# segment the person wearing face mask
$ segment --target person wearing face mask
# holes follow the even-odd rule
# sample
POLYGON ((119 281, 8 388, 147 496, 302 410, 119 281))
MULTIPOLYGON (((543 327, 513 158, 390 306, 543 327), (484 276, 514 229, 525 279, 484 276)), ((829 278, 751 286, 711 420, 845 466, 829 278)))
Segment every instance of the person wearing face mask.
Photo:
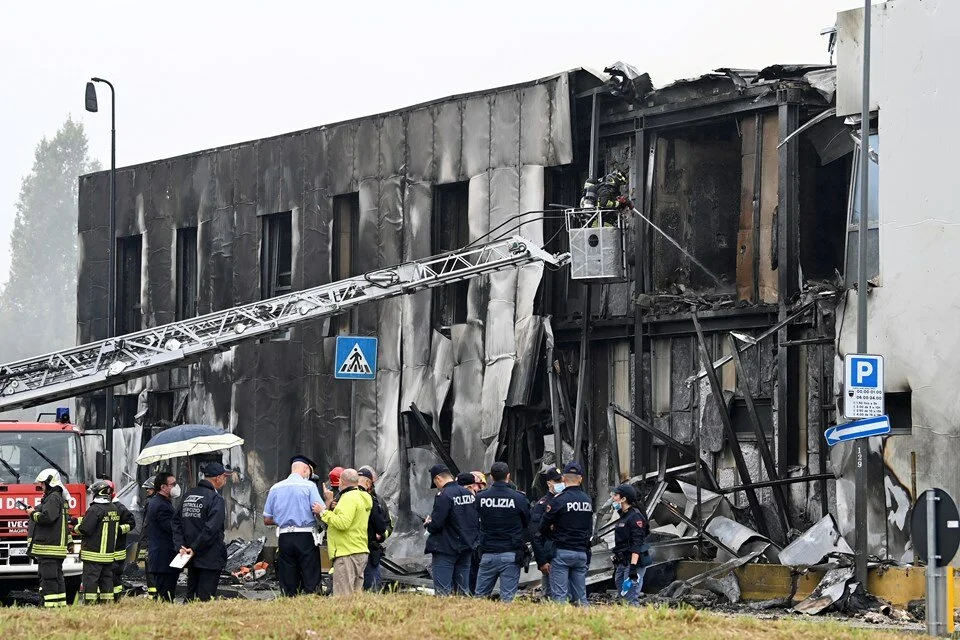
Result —
POLYGON ((295 596, 301 593, 312 594, 317 593, 321 576, 319 556, 314 538, 316 518, 325 509, 316 484, 310 480, 317 465, 305 456, 299 455, 292 458, 290 476, 272 486, 268 494, 263 513, 263 523, 268 526, 277 526, 278 552, 276 571, 282 594, 286 596, 295 596))
POLYGON ((172 526, 175 510, 172 501, 180 497, 181 490, 174 476, 166 470, 155 475, 153 487, 154 492, 149 500, 144 518, 144 525, 148 540, 148 549, 147 564, 154 589, 154 598, 159 601, 172 602, 180 570, 169 566, 171 561, 177 556, 177 548, 174 543, 172 526))
POLYGON ((563 468, 563 490, 554 497, 547 506, 541 522, 540 531, 544 536, 553 540, 556 550, 550 569, 551 596, 555 602, 563 603, 569 599, 572 603, 584 606, 588 604, 586 593, 586 574, 590 563, 591 541, 593 529, 593 500, 580 488, 583 481, 583 468, 578 462, 569 462, 563 468))
POLYGON ((531 506, 530 519, 528 534, 536 563, 542 573, 541 588, 544 597, 549 599, 551 596, 549 575, 550 563, 554 556, 555 548, 552 540, 544 537, 539 530, 547 505, 554 496, 563 490, 562 475, 560 469, 552 467, 543 472, 548 492, 531 506))
POLYGON ((615 528, 615 545, 613 551, 613 557, 615 568, 615 584, 618 588, 621 600, 630 605, 639 605, 639 597, 642 587, 645 570, 645 549, 644 542, 649 530, 648 518, 637 504, 638 498, 634 487, 624 484, 614 489, 611 498, 613 507, 619 514, 619 520, 615 528))
POLYGON ((186 493, 173 520, 174 545, 179 548, 179 555, 190 555, 188 568, 187 600, 207 601, 216 597, 220 574, 227 562, 227 551, 224 539, 225 525, 225 502, 220 492, 226 484, 229 472, 220 462, 209 462, 203 468, 204 478, 199 481, 197 486, 186 493))

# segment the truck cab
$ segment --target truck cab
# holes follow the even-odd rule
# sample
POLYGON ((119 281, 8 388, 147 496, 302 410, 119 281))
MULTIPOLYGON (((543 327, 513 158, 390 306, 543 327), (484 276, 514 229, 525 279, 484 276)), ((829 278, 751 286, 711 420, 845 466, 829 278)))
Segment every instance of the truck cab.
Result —
MULTIPOLYGON (((83 435, 81 428, 67 422, 0 422, 0 597, 15 589, 36 588, 38 581, 37 564, 27 553, 28 519, 22 505, 36 506, 41 502, 42 490, 33 481, 44 468, 58 469, 68 494, 69 512, 71 518, 81 518, 86 510, 88 480, 84 464, 83 435)), ((79 541, 68 544, 68 555, 63 565, 69 599, 79 586, 82 564, 79 558, 79 541)))

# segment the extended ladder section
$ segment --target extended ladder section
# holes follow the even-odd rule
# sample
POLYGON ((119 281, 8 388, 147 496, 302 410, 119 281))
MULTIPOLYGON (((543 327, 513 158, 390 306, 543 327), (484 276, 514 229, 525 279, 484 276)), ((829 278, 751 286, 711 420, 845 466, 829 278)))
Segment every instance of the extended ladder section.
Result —
POLYGON ((370 272, 340 281, 205 315, 0 366, 0 410, 29 407, 101 389, 166 369, 186 365, 212 353, 227 350, 239 343, 279 333, 292 326, 305 322, 335 316, 360 305, 472 278, 500 270, 537 262, 559 267, 567 261, 568 255, 553 256, 519 235, 506 239, 370 272))

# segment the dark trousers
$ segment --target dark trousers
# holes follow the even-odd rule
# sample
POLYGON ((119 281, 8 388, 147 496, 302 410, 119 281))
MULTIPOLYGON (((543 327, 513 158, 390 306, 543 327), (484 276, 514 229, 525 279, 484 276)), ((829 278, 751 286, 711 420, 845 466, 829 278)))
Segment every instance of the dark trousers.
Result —
POLYGON ((148 574, 154 587, 154 596, 158 601, 173 602, 174 596, 179 575, 179 572, 155 573, 148 574))
POLYGON ((155 574, 151 572, 148 559, 144 559, 144 568, 147 588, 148 596, 155 599, 157 591, 154 579, 155 574))
POLYGON ((64 560, 60 558, 37 557, 37 561, 42 595, 42 605, 46 608, 62 607, 67 605, 65 583, 62 568, 64 560))
POLYGON ((123 590, 122 581, 122 577, 125 561, 115 560, 112 566, 112 572, 114 588, 113 591, 115 595, 115 599, 119 599, 123 590))
POLYGON ((377 592, 381 590, 382 586, 382 581, 379 562, 374 565, 369 559, 364 571, 364 579, 363 586, 364 590, 377 592))
POLYGON ((472 593, 469 587, 469 577, 472 561, 473 551, 466 551, 457 555, 433 553, 431 570, 433 579, 435 594, 439 596, 447 596, 455 593, 468 596, 472 593))
POLYGON ((219 582, 220 570, 214 569, 208 569, 193 567, 188 567, 187 596, 188 601, 194 600, 207 601, 216 597, 219 582))
POLYGON ((110 602, 114 601, 113 582, 112 563, 98 563, 87 560, 83 562, 82 583, 84 591, 84 599, 86 603, 105 602, 110 602))
POLYGON ((278 537, 278 555, 276 565, 277 578, 280 584, 281 592, 286 596, 295 596, 300 593, 313 594, 317 593, 320 581, 321 571, 318 551, 312 534, 308 532, 281 533, 278 537))

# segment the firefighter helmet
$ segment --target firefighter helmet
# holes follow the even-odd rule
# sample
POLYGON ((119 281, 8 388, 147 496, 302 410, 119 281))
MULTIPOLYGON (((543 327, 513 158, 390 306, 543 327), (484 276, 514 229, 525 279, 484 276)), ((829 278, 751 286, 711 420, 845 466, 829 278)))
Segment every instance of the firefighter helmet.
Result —
POLYGON ((38 474, 34 482, 39 483, 45 483, 52 487, 63 486, 59 472, 51 468, 46 468, 38 474))
POLYGON ((92 495, 95 497, 104 498, 111 498, 113 493, 113 489, 107 481, 99 480, 92 485, 90 490, 92 495))

